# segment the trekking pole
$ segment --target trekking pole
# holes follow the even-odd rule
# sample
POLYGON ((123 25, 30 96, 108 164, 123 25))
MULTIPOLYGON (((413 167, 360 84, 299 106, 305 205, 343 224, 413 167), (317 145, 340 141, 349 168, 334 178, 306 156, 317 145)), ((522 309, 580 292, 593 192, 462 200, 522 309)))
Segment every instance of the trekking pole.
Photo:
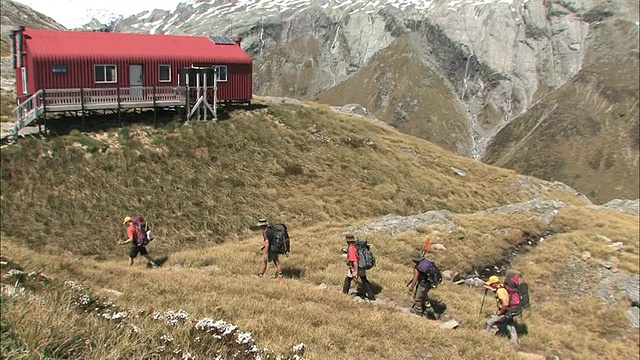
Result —
POLYGON ((427 238, 425 246, 423 249, 422 256, 424 257, 427 251, 430 246, 431 242, 431 240, 430 236, 427 236, 427 238))
POLYGON ((482 315, 482 312, 485 301, 486 296, 487 292, 486 288, 484 291, 484 295, 483 296, 480 310, 479 315, 482 315))

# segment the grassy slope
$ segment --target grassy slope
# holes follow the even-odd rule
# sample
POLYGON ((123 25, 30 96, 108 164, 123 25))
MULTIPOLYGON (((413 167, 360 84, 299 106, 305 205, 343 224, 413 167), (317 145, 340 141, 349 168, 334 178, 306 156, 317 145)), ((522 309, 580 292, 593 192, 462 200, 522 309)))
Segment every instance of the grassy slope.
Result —
MULTIPOLYGON (((449 250, 432 254, 443 269, 466 270, 498 259, 502 249, 521 240, 524 232, 539 234, 544 230, 534 214, 490 215, 474 211, 528 198, 527 193, 513 187, 515 173, 457 157, 431 144, 360 119, 336 115, 326 109, 277 104, 261 110, 235 113, 230 121, 171 130, 120 130, 120 140, 108 140, 111 146, 104 154, 103 143, 77 134, 45 143, 25 141, 2 151, 2 253, 29 269, 39 269, 58 280, 76 279, 95 291, 107 287, 124 293, 116 302, 124 307, 164 310, 184 309, 195 319, 206 316, 228 320, 253 333, 259 344, 282 352, 297 341, 308 344, 307 359, 366 357, 372 359, 413 359, 428 350, 437 358, 469 359, 474 358, 514 359, 507 341, 479 332, 483 319, 491 310, 488 300, 482 317, 478 316, 481 291, 446 283, 433 292, 463 326, 450 332, 396 310, 357 304, 337 292, 345 271, 340 249, 344 245, 340 235, 346 226, 387 212, 412 213, 443 207, 460 213, 451 216, 460 229, 450 234, 427 228, 393 237, 386 235, 368 236, 378 258, 378 264, 369 277, 383 288, 380 296, 408 307, 404 284, 410 273, 409 251, 422 245, 426 231, 449 250), (250 276, 257 271, 259 235, 246 230, 262 214, 289 222, 295 250, 284 262, 286 272, 300 277, 279 282, 250 276), (126 249, 113 247, 122 215, 141 211, 137 193, 148 205, 144 212, 156 225, 157 242, 149 248, 155 256, 170 255, 164 267, 151 271, 138 262, 134 267, 126 266, 126 249), (134 159, 147 160, 141 182, 129 175, 134 159), (310 139, 314 123, 332 143, 310 139), (470 175, 462 179, 450 171, 449 166, 464 168, 470 175), (419 156, 413 159, 401 150, 413 149, 419 156), (328 291, 317 288, 320 282, 330 285, 328 291), (40 157, 50 149, 53 157, 40 157)), ((521 342, 529 351, 575 359, 637 358, 638 332, 627 328, 620 304, 607 310, 596 299, 567 299, 568 294, 558 294, 549 278, 562 277, 562 268, 571 257, 587 249, 599 260, 614 254, 596 235, 623 242, 628 249, 620 257, 620 268, 637 273, 638 218, 576 207, 561 210, 551 226, 556 234, 514 264, 531 282, 535 308, 525 319, 530 333, 521 342)), ((169 330, 146 320, 138 324, 144 329, 142 337, 109 336, 105 320, 84 317, 67 307, 68 301, 53 291, 24 300, 3 300, 3 331, 2 346, 6 351, 14 342, 32 351, 66 352, 92 359, 119 359, 124 353, 139 359, 154 352, 162 334, 173 333, 181 348, 193 346, 192 323, 169 330), (46 332, 32 326, 36 319, 44 319, 46 332), (76 344, 91 344, 90 350, 76 344)), ((564 191, 549 191, 541 195, 579 205, 583 202, 564 191)))
POLYGON ((339 116, 329 110, 286 105, 272 105, 265 109, 237 113, 232 119, 214 126, 198 124, 171 132, 160 130, 135 133, 125 127, 104 153, 106 141, 82 136, 55 138, 46 143, 27 141, 2 151, 2 226, 4 234, 24 239, 31 247, 64 250, 82 254, 101 254, 113 249, 113 243, 120 234, 117 225, 123 216, 143 212, 151 219, 161 219, 160 234, 169 249, 215 243, 228 235, 242 232, 260 216, 282 219, 300 227, 320 223, 344 223, 389 213, 407 214, 439 209, 467 212, 529 198, 512 187, 514 172, 484 165, 462 157, 454 156, 438 147, 372 123, 344 116, 339 116), (470 174, 463 178, 450 171, 451 165, 465 170, 470 174), (314 125, 316 135, 330 138, 331 143, 313 138, 314 125), (401 150, 409 148, 418 154, 415 159, 401 150))
MULTIPOLYGON (((282 352, 295 343, 304 342, 308 347, 306 359, 314 359, 366 357, 370 359, 415 359, 417 355, 429 350, 435 358, 466 359, 475 358, 512 359, 516 356, 506 340, 480 332, 483 320, 492 310, 492 301, 486 301, 482 316, 478 315, 482 294, 479 290, 446 282, 432 294, 447 305, 447 313, 461 322, 461 327, 453 331, 439 329, 435 323, 415 318, 396 309, 355 303, 338 292, 345 269, 339 248, 344 245, 338 234, 342 228, 292 228, 294 251, 284 262, 286 272, 301 273, 301 277, 280 282, 251 276, 257 269, 259 234, 248 234, 216 246, 173 253, 163 268, 148 271, 141 263, 131 268, 126 265, 124 250, 118 250, 119 259, 99 262, 69 254, 56 256, 34 252, 6 238, 2 241, 2 254, 32 269, 40 269, 62 281, 67 279, 80 280, 95 293, 104 287, 125 293, 115 302, 120 306, 162 311, 185 309, 193 320, 205 317, 225 319, 252 333, 260 345, 282 352), (321 282, 330 285, 327 290, 318 289, 321 282)), ((573 230, 560 235, 548 237, 542 245, 516 261, 514 267, 523 273, 531 286, 533 308, 521 321, 527 327, 527 334, 521 334, 521 344, 529 352, 569 359, 638 358, 638 330, 628 328, 624 316, 624 301, 605 309, 600 300, 555 290, 558 282, 576 275, 564 273, 566 262, 587 248, 599 259, 614 254, 596 235, 604 235, 633 248, 638 236, 638 220, 632 216, 576 208, 561 211, 553 225, 556 231, 570 226, 573 230)), ((192 323, 174 328, 160 326, 147 319, 134 323, 142 328, 144 335, 133 342, 120 331, 117 336, 104 336, 104 327, 109 321, 87 319, 70 310, 52 315, 49 307, 40 305, 35 311, 25 312, 23 302, 3 300, 5 320, 13 325, 18 337, 31 349, 43 349, 43 344, 68 350, 73 341, 82 344, 86 338, 94 341, 94 349, 85 353, 91 359, 117 359, 119 355, 107 352, 101 345, 106 343, 119 354, 132 353, 137 357, 148 355, 160 342, 160 336, 171 333, 177 340, 173 346, 183 349, 193 347, 192 323), (30 330, 29 326, 38 316, 47 320, 54 332, 30 330), (80 328, 73 339, 62 328, 80 328), (16 317, 26 320, 17 324, 16 317)), ((370 272, 370 279, 383 288, 379 298, 392 299, 397 305, 408 307, 410 303, 404 289, 404 283, 410 275, 409 250, 422 245, 423 235, 410 232, 395 238, 387 236, 368 236, 378 259, 378 266, 370 272)), ((431 255, 445 268, 464 267, 464 262, 457 259, 457 252, 468 252, 473 244, 437 238, 447 244, 448 250, 431 255)), ((481 215, 466 215, 459 219, 469 232, 486 230, 484 226, 510 223, 511 215, 489 219, 481 215)), ((638 254, 626 250, 621 256, 621 267, 637 269, 638 254)), ((64 308, 64 299, 44 297, 45 304, 55 303, 64 308)), ((585 278, 591 291, 597 286, 597 278, 585 278)), ((484 246, 490 248, 491 237, 483 237, 484 246)), ((598 263, 593 260, 587 267, 598 269, 598 263)), ((158 255, 156 246, 150 248, 158 255)))
POLYGON ((469 154, 472 140, 467 121, 457 108, 454 97, 437 74, 427 65, 421 62, 415 48, 416 44, 411 36, 407 35, 398 38, 386 48, 377 54, 362 68, 343 82, 320 94, 319 101, 335 105, 343 105, 349 103, 359 103, 372 112, 380 119, 388 123, 405 133, 416 136, 437 144, 451 151, 463 154, 469 154))
POLYGON ((586 65, 576 78, 550 94, 525 114, 511 123, 498 134, 482 159, 489 163, 514 169, 520 172, 546 179, 563 181, 584 193, 596 202, 605 202, 615 198, 639 198, 638 167, 639 148, 638 131, 639 118, 638 95, 638 58, 637 25, 622 21, 602 22, 594 32, 591 47, 587 50, 586 65))

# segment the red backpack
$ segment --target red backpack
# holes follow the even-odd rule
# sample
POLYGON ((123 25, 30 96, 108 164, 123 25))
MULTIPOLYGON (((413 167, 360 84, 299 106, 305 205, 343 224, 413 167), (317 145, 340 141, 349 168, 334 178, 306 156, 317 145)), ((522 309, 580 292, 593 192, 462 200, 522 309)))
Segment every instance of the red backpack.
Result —
POLYGON ((518 274, 512 273, 507 275, 503 284, 509 295, 509 309, 508 311, 511 316, 516 316, 521 314, 524 309, 530 307, 529 300, 528 285, 525 281, 520 281, 518 274))
POLYGON ((133 219, 133 224, 137 231, 136 232, 134 240, 137 246, 146 246, 152 239, 150 230, 147 225, 145 219, 140 215, 133 219))

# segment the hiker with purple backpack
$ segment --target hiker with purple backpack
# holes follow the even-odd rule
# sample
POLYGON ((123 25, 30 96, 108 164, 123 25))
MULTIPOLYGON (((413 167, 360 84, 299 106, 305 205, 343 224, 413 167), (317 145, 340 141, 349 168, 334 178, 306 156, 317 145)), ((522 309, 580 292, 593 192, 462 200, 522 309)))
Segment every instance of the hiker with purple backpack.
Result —
POLYGON ((132 266, 136 257, 139 254, 145 257, 149 262, 150 267, 157 267, 155 261, 148 253, 146 246, 149 242, 153 240, 151 233, 143 217, 139 216, 132 220, 129 216, 124 217, 123 225, 127 225, 127 239, 124 241, 117 241, 117 245, 121 246, 130 243, 132 244, 129 254, 129 265, 132 266))
POLYGON ((435 319, 439 319, 440 315, 435 312, 428 296, 428 292, 442 281, 441 273, 433 261, 423 256, 419 251, 413 251, 411 258, 415 265, 413 269, 413 278, 408 285, 408 292, 413 295, 414 304, 410 310, 411 313, 420 316, 428 315, 435 319))

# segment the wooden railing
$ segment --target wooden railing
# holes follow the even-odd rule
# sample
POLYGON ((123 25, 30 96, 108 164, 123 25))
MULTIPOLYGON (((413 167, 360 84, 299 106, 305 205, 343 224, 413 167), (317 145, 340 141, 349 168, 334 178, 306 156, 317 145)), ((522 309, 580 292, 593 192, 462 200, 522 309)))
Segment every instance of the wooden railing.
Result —
POLYGON ((9 138, 9 142, 14 142, 17 138, 19 131, 29 125, 35 120, 44 112, 43 97, 43 91, 41 90, 32 95, 13 110, 13 113, 15 121, 9 138))
POLYGON ((45 106, 55 108, 56 106, 73 105, 114 104, 121 104, 141 102, 145 102, 150 103, 168 101, 184 101, 186 92, 185 88, 181 87, 131 87, 129 88, 88 88, 66 89, 48 89, 44 91, 45 106))

